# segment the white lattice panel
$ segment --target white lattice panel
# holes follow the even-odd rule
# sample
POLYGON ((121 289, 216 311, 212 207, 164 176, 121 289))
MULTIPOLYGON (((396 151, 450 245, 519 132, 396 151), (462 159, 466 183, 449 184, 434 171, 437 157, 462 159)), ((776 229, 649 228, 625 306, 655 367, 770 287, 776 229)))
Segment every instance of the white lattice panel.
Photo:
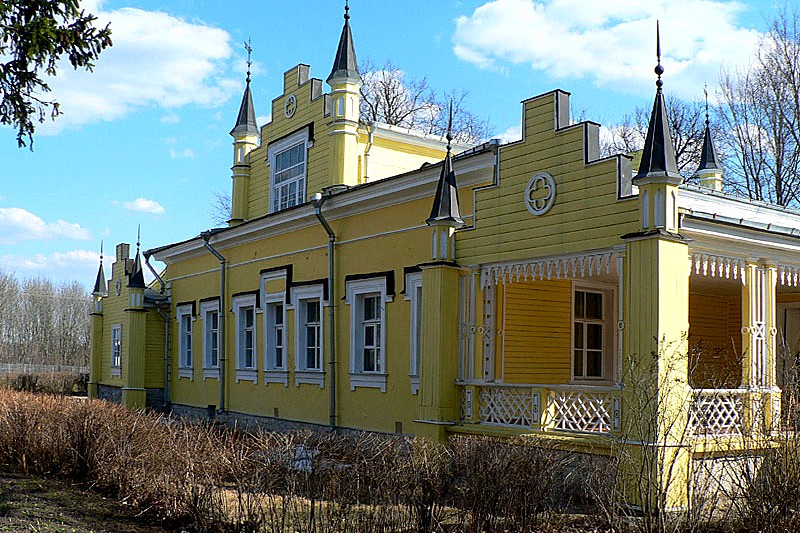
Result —
POLYGON ((552 411, 554 429, 567 431, 608 433, 611 429, 612 413, 613 409, 611 397, 607 394, 581 391, 559 391, 550 391, 550 399, 552 411))
POLYGON ((489 387, 482 387, 480 391, 480 401, 479 412, 480 422, 486 424, 520 427, 531 427, 539 424, 539 393, 529 388, 489 387))
POLYGON ((712 391, 695 391, 690 414, 690 426, 694 435, 722 435, 741 434, 743 406, 743 396, 745 391, 729 390, 714 390, 712 391))

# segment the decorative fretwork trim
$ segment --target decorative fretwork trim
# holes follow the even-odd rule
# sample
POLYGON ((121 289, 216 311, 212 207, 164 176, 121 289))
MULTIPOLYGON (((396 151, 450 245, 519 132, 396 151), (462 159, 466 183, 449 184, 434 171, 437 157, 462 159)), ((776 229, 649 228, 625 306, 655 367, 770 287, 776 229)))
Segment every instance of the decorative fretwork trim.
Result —
POLYGON ((616 271, 616 260, 617 254, 613 251, 599 252, 567 255, 548 258, 527 260, 496 264, 485 265, 481 269, 481 287, 484 288, 492 284, 505 283, 511 283, 538 279, 542 280, 579 278, 604 275, 609 275, 616 271))

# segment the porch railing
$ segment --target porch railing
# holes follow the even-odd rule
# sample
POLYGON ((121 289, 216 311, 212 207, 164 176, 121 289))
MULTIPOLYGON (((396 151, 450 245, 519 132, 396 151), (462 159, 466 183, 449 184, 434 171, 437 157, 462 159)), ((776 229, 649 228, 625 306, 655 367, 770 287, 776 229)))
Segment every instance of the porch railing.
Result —
MULTIPOLYGON (((471 381, 461 383, 461 413, 463 421, 491 426, 575 433, 609 434, 621 431, 622 390, 616 387, 565 385, 507 384, 471 381)), ((762 432, 774 427, 780 412, 780 392, 768 390, 728 389, 693 389, 689 409, 689 434, 698 437, 741 435, 745 430, 762 432)))
POLYGON ((583 386, 498 384, 473 382, 464 384, 462 391, 462 418, 467 421, 494 426, 586 433, 609 433, 620 429, 621 398, 619 389, 613 387, 583 386))
POLYGON ((743 411, 747 391, 743 389, 695 389, 693 392, 692 403, 690 411, 690 427, 693 435, 723 435, 740 434, 742 429, 743 411))

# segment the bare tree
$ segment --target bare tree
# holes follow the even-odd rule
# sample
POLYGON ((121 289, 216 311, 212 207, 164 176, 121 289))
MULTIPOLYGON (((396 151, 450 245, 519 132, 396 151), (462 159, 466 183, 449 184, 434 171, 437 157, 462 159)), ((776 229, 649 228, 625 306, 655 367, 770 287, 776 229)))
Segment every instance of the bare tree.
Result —
MULTIPOLYGON (((704 104, 698 101, 690 102, 675 98, 667 98, 666 104, 672 139, 679 171, 689 180, 699 165, 703 145, 706 115, 704 104)), ((605 155, 620 153, 631 153, 641 149, 644 145, 651 110, 639 107, 631 114, 623 116, 619 125, 610 128, 610 136, 606 138, 601 146, 601 152, 605 155)), ((716 122, 711 120, 712 136, 715 136, 719 129, 716 122)))
POLYGON ((784 12, 771 22, 769 31, 758 43, 754 58, 748 68, 736 71, 723 72, 720 83, 720 92, 723 118, 727 127, 724 139, 729 155, 727 171, 735 178, 733 185, 736 191, 752 199, 771 202, 783 206, 800 203, 798 195, 800 163, 800 75, 800 22, 796 11, 791 13, 784 12))
POLYGON ((228 223, 228 221, 232 219, 232 198, 230 192, 218 190, 213 193, 214 198, 212 201, 209 214, 213 223, 223 225, 228 223))
POLYGON ((453 133, 456 140, 463 142, 476 142, 489 137, 491 127, 488 121, 479 117, 465 108, 464 104, 468 93, 462 90, 450 90, 440 95, 429 86, 425 77, 419 78, 407 77, 405 72, 388 61, 379 69, 367 60, 360 67, 364 83, 361 89, 361 119, 367 121, 375 121, 417 130, 429 134, 442 135, 446 133, 448 122, 448 106, 452 102, 454 115, 453 122, 453 133))

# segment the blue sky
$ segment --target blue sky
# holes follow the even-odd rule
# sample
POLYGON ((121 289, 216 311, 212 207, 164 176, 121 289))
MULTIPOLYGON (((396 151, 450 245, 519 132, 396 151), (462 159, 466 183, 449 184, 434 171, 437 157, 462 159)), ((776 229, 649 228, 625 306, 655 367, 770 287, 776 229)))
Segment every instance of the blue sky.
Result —
MULTIPOLYGON (((33 152, 16 147, 14 129, 0 126, 0 268, 21 278, 41 276, 93 284, 101 238, 105 243, 107 270, 116 242, 136 243, 137 224, 141 224, 143 249, 189 238, 214 225, 212 214, 215 193, 230 191, 231 136, 244 84, 246 55, 242 43, 250 37, 253 49, 252 89, 259 123, 267 122, 271 100, 282 92, 282 73, 298 63, 310 64, 312 76, 324 79, 329 72, 342 24, 343 0, 242 0, 235 2, 188 0, 83 0, 82 5, 112 27, 114 46, 102 53, 93 73, 75 72, 64 66, 51 82, 53 97, 62 103, 62 117, 38 126, 33 152)), ((412 77, 426 77, 430 86, 439 91, 467 89, 466 107, 490 121, 496 137, 513 138, 519 131, 521 100, 558 87, 573 93, 572 105, 589 119, 610 126, 638 106, 649 106, 654 92, 654 26, 660 18, 666 96, 700 99, 704 81, 713 87, 721 69, 745 65, 766 22, 783 6, 769 1, 734 2, 723 0, 613 0, 373 1, 351 0, 351 21, 358 58, 380 66, 388 60, 412 77)))

